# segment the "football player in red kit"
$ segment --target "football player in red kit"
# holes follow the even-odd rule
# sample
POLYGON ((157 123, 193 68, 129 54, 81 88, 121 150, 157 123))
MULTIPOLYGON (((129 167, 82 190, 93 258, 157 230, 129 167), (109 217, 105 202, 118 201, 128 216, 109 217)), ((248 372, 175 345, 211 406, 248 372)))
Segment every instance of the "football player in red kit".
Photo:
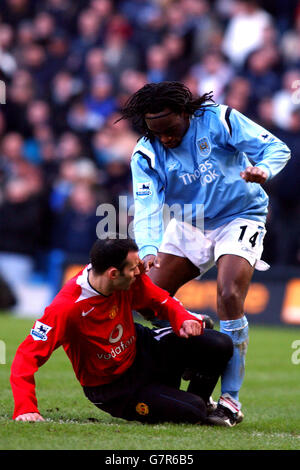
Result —
POLYGON ((17 350, 11 369, 11 384, 15 402, 13 417, 16 421, 43 421, 36 400, 34 374, 48 359, 54 350, 62 345, 71 362, 75 373, 88 399, 101 409, 117 417, 151 423, 166 421, 179 422, 204 423, 207 415, 209 398, 233 351, 232 342, 228 336, 213 330, 205 330, 202 319, 197 319, 186 311, 180 303, 159 287, 155 286, 147 275, 141 273, 137 246, 133 240, 97 240, 92 248, 90 263, 65 285, 46 309, 42 318, 36 321, 30 333, 17 350), (150 307, 160 319, 168 319, 172 327, 155 330, 134 323, 132 311, 150 307), (187 391, 180 390, 181 375, 189 369, 191 379, 187 391))

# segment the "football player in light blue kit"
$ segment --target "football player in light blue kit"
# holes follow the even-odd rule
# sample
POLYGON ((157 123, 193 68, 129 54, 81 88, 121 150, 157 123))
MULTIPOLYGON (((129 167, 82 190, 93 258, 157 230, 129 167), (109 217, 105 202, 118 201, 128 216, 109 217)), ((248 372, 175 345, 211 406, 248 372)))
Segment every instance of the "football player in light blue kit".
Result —
POLYGON ((290 157, 290 151, 286 145, 266 130, 235 110, 223 105, 214 105, 211 94, 206 94, 201 97, 193 97, 189 89, 179 82, 162 82, 155 84, 147 84, 130 97, 123 110, 122 118, 130 119, 143 136, 138 142, 134 150, 131 163, 135 204, 134 230, 140 256, 153 282, 174 295, 180 286, 205 272, 216 264, 218 272, 217 279, 217 311, 220 321, 220 330, 231 337, 234 345, 234 353, 222 378, 221 395, 217 408, 208 416, 208 423, 216 425, 233 426, 243 419, 239 394, 244 375, 244 366, 248 340, 248 323, 244 313, 244 303, 254 269, 264 270, 269 267, 261 259, 268 203, 268 197, 261 185, 274 176, 284 167, 290 157), (168 225, 164 226, 164 213, 170 206, 175 215, 168 225))

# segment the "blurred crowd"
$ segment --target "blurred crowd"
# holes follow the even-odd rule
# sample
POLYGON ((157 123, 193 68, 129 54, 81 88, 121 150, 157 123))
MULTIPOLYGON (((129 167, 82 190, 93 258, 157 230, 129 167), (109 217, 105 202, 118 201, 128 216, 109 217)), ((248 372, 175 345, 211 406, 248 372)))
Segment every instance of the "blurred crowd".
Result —
POLYGON ((63 263, 71 261, 78 263, 86 261, 90 247, 96 236, 97 208, 102 203, 110 203, 118 207, 119 195, 126 195, 132 205, 130 162, 131 152, 139 136, 129 123, 123 120, 115 124, 122 106, 128 97, 147 82, 177 80, 185 82, 196 95, 213 90, 216 103, 226 103, 261 124, 280 138, 290 147, 293 157, 280 175, 265 186, 271 198, 264 260, 272 264, 300 266, 300 36, 300 0, 253 1, 249 0, 50 0, 1 0, 0 17, 0 80, 6 84, 6 103, 0 106, 0 271, 11 285, 38 273, 55 281, 63 263))

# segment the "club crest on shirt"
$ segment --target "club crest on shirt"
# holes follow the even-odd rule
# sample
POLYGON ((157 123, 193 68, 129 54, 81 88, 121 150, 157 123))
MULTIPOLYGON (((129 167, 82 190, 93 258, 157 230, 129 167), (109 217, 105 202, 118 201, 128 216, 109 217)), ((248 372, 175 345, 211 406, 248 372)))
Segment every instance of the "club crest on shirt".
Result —
POLYGON ((197 141, 198 148, 201 155, 201 156, 206 157, 211 154, 211 145, 209 140, 207 137, 203 137, 197 141))
POLYGON ((109 318, 112 319, 114 319, 116 316, 118 312, 118 307, 115 305, 114 305, 111 310, 109 314, 109 318))
POLYGON ((38 321, 36 321, 36 322, 33 329, 32 328, 30 333, 34 340, 37 341, 42 340, 40 341, 45 341, 48 339, 47 334, 52 328, 52 327, 38 321))

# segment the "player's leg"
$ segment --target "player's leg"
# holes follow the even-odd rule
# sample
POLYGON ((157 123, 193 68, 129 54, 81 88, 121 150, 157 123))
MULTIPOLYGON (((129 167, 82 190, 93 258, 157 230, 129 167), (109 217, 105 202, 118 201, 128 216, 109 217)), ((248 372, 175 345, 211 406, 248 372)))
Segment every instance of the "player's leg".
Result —
POLYGON ((170 327, 169 332, 165 329, 152 331, 155 341, 155 346, 151 354, 155 358, 157 366, 155 377, 155 381, 139 388, 133 393, 130 401, 127 405, 124 417, 129 420, 138 420, 151 423, 167 421, 175 422, 206 423, 207 411, 207 404, 214 388, 233 352, 232 342, 228 336, 214 330, 206 330, 201 336, 186 338, 177 337, 170 327), (193 373, 187 392, 179 390, 182 372, 188 368, 193 373))
POLYGON ((171 329, 168 333, 165 329, 155 331, 159 361, 159 366, 161 370, 161 381, 167 385, 175 385, 171 378, 184 374, 186 379, 190 380, 188 391, 198 395, 207 403, 218 381, 233 353, 233 345, 231 339, 226 335, 213 330, 204 330, 203 334, 199 336, 191 337, 187 339, 178 337, 171 329))
POLYGON ((152 267, 149 272, 149 276, 156 285, 168 291, 173 296, 182 285, 197 277, 200 273, 199 269, 187 258, 167 253, 163 253, 159 252, 158 254, 160 261, 160 268, 152 267))
MULTIPOLYGON (((179 363, 176 368, 176 357, 172 359, 173 368, 166 367, 161 356, 162 352, 155 331, 140 325, 136 324, 137 342, 137 351, 134 363, 124 374, 115 381, 100 386, 90 387, 84 387, 84 392, 88 399, 99 408, 113 416, 129 420, 135 420, 152 423, 167 421, 197 423, 203 422, 207 414, 206 404, 200 396, 179 390, 183 365, 179 363)), ((176 336, 169 327, 169 334, 176 336)))
POLYGON ((244 304, 254 270, 247 260, 238 256, 232 255, 223 255, 218 262, 217 295, 217 307, 220 320, 220 330, 231 337, 234 345, 234 355, 222 379, 222 393, 230 393, 233 398, 238 400, 239 396, 239 391, 243 380, 245 368, 245 358, 248 341, 248 322, 244 313, 244 304))
POLYGON ((149 383, 138 390, 133 394, 122 417, 128 420, 135 420, 150 424, 165 422, 200 424, 205 422, 207 415, 207 408, 205 403, 202 398, 197 395, 160 383, 149 383))
POLYGON ((214 254, 218 270, 217 285, 217 312, 220 319, 220 330, 232 338, 234 345, 234 351, 232 359, 228 364, 222 378, 222 395, 219 402, 220 414, 225 410, 230 416, 229 421, 225 415, 223 421, 217 417, 217 424, 233 425, 240 421, 242 417, 240 410, 239 393, 244 377, 246 352, 248 343, 248 323, 244 313, 244 304, 254 269, 263 270, 268 269, 268 265, 260 260, 263 249, 263 240, 265 233, 264 224, 253 220, 238 218, 211 233, 215 244, 214 254))
POLYGON ((192 393, 186 392, 174 387, 156 382, 152 383, 150 382, 123 392, 119 390, 114 397, 103 402, 103 387, 84 387, 84 391, 88 399, 100 409, 114 417, 121 418, 130 421, 140 421, 146 423, 175 422, 183 422, 195 424, 202 423, 206 420, 207 414, 207 408, 205 403, 201 397, 192 393))
MULTIPOLYGON (((159 251, 158 255, 160 259, 160 268, 152 267, 149 272, 149 277, 156 285, 169 292, 171 296, 174 296, 176 292, 181 286, 199 275, 199 269, 186 258, 166 253, 160 253, 159 251)), ((154 326, 161 327, 168 326, 170 322, 155 319, 154 314, 152 310, 143 309, 140 313, 150 321, 152 321, 154 326)))
MULTIPOLYGON (((241 407, 239 400, 239 392, 244 378, 245 370, 245 359, 249 337, 248 322, 244 314, 244 304, 254 269, 245 258, 234 255, 224 255, 218 260, 217 295, 217 308, 220 321, 220 331, 228 335, 232 339, 234 347, 233 355, 226 368, 222 376, 221 391, 222 395, 219 401, 220 409, 216 411, 216 424, 222 424, 223 420, 225 425, 233 425, 242 420, 241 407)), ((213 420, 213 416, 209 419, 213 420)))

